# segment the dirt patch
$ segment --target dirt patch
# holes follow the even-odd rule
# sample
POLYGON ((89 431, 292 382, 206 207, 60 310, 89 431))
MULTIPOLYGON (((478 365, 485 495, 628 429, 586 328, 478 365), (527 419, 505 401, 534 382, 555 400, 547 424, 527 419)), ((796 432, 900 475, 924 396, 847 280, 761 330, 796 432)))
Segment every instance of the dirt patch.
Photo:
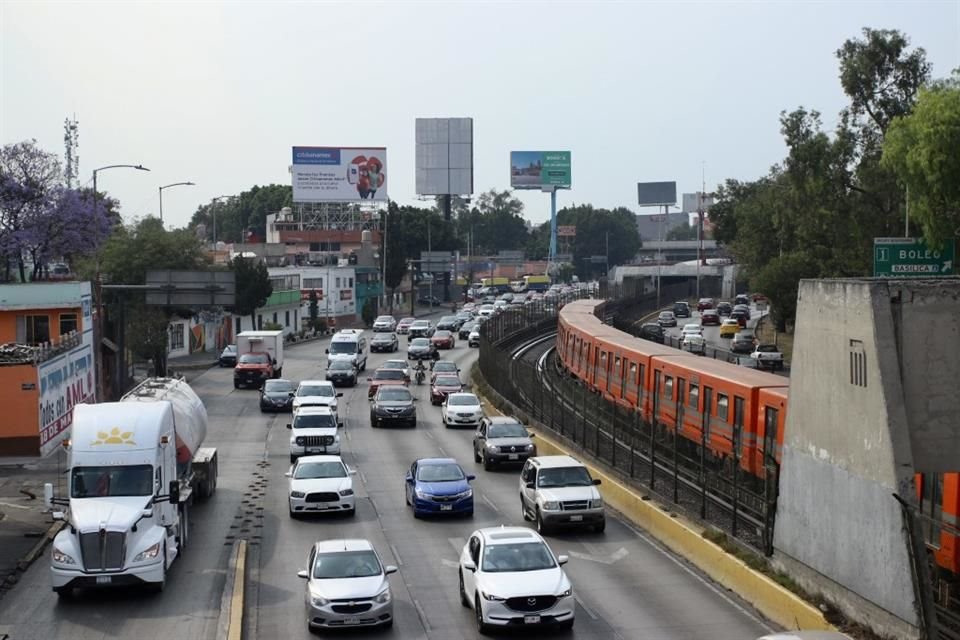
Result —
POLYGON ((775 326, 773 322, 769 317, 765 315, 759 320, 755 330, 755 334, 760 343, 769 344, 776 344, 784 356, 785 363, 789 366, 792 362, 792 353, 793 349, 794 335, 792 331, 785 333, 775 331, 775 326))

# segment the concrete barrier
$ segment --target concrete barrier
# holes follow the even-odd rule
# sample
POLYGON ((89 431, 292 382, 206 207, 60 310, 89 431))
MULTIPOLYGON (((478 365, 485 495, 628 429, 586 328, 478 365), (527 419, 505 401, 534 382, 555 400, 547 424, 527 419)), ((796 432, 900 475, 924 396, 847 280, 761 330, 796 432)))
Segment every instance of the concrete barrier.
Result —
POLYGON ((217 633, 217 640, 241 640, 243 636, 243 621, 246 574, 247 540, 239 540, 234 542, 231 551, 224 590, 222 594, 217 633))

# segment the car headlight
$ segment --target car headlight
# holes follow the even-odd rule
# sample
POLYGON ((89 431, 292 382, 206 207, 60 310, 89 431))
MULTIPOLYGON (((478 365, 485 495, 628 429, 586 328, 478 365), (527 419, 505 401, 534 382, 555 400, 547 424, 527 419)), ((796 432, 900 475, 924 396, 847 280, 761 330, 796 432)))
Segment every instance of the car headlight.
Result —
POLYGON ((486 448, 491 450, 493 451, 497 449, 498 447, 497 445, 491 442, 486 443, 486 448))
POLYGON ((490 601, 504 601, 505 598, 489 593, 481 591, 481 594, 484 599, 490 601))
POLYGON ((339 491, 339 495, 343 497, 351 496, 355 494, 354 493, 352 489, 346 489, 339 491))
POLYGON ((296 437, 294 440, 294 444, 301 446, 302 446, 304 441, 303 437, 296 437))
POLYGON ((415 407, 413 406, 409 406, 404 409, 404 414, 409 415, 411 415, 415 413, 415 407))
POLYGON ((472 488, 468 488, 468 489, 464 491, 459 494, 458 495, 459 498, 468 498, 473 496, 473 492, 472 488))
POLYGON ((60 564, 69 565, 75 565, 76 563, 74 559, 70 555, 63 552, 55 546, 52 550, 52 556, 53 562, 60 564))
POLYGON ((603 506, 603 502, 601 498, 596 499, 590 500, 589 507, 589 508, 594 509, 600 508, 603 506))
POLYGON ((423 499, 427 499, 432 498, 432 495, 423 491, 423 490, 420 489, 418 487, 415 491, 416 496, 419 498, 423 499))
POLYGON ((161 550, 161 542, 157 542, 146 549, 133 558, 133 562, 139 562, 145 560, 156 558, 161 550))
POLYGON ((387 603, 391 601, 391 593, 389 587, 387 587, 381 592, 373 598, 374 602, 381 604, 387 603))
POLYGON ((329 600, 321 596, 311 596, 311 603, 315 606, 327 606, 330 602, 329 600))
POLYGON ((295 498, 304 498, 305 496, 305 492, 299 491, 291 491, 290 493, 290 497, 295 498))
POLYGON ((569 588, 563 592, 557 595, 557 598, 561 598, 568 597, 572 595, 572 588, 573 587, 569 588))
POLYGON ((535 445, 531 444, 529 444, 525 446, 527 451, 532 451, 535 449, 535 445))
POLYGON ((546 501, 541 504, 544 511, 552 511, 560 509, 560 503, 557 501, 546 501))

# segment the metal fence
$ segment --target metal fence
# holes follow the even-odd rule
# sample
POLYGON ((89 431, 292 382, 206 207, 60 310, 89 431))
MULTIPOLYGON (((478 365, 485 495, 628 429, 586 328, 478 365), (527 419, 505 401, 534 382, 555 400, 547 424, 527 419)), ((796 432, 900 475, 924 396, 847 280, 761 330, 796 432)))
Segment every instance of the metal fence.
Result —
MULTIPOLYGON (((487 382, 495 391, 526 415, 518 416, 534 420, 577 451, 586 453, 619 477, 723 529, 738 539, 767 554, 771 554, 776 507, 778 470, 772 467, 761 480, 741 472, 735 459, 726 465, 716 465, 699 444, 673 436, 673 432, 661 424, 654 426, 644 420, 633 408, 612 402, 589 390, 577 380, 559 371, 553 358, 518 356, 516 348, 556 329, 556 314, 544 313, 521 320, 504 315, 487 324, 481 338, 480 367, 487 382)), ((607 318, 628 306, 634 307, 634 314, 655 310, 656 296, 613 299, 598 308, 598 317, 607 318)))

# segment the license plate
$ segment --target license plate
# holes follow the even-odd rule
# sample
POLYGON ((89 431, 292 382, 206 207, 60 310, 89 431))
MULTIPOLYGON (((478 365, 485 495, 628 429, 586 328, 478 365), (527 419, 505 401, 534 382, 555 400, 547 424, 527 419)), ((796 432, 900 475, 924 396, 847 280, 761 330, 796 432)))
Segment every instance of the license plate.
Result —
POLYGON ((570 516, 570 521, 573 522, 578 522, 583 520, 583 516, 581 515, 574 515, 570 516))
POLYGON ((518 460, 519 457, 518 454, 509 454, 508 459, 511 460, 518 460))
POLYGON ((446 504, 442 504, 441 506, 440 504, 440 510, 443 511, 451 511, 453 507, 453 505, 446 504))
POLYGON ((529 616, 524 616, 524 624, 536 624, 540 623, 541 619, 540 615, 531 615, 529 616))
POLYGON ((345 618, 343 623, 346 625, 356 625, 360 624, 360 619, 357 617, 349 617, 345 618))
POLYGON ((96 584, 108 584, 112 583, 112 576, 97 576, 96 579, 96 584))

